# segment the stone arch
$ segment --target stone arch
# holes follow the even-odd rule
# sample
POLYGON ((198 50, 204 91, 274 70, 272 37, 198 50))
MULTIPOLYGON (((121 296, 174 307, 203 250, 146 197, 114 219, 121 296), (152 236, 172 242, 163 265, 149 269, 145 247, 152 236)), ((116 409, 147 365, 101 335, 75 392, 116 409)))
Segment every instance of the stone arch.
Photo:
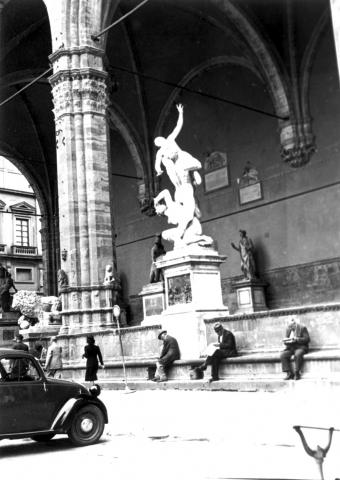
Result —
POLYGON ((214 5, 225 14, 246 41, 250 49, 254 54, 257 59, 262 71, 262 74, 265 79, 271 93, 276 114, 282 117, 286 117, 290 115, 290 105, 288 88, 281 73, 273 54, 269 49, 257 28, 251 22, 245 15, 238 6, 236 6, 228 0, 221 1, 217 0, 211 0, 214 5))
POLYGON ((32 188, 37 198, 41 214, 41 229, 40 229, 42 244, 42 250, 44 269, 44 287, 46 295, 56 294, 56 262, 58 247, 58 236, 57 232, 58 228, 55 212, 52 211, 51 201, 49 203, 49 192, 44 192, 35 175, 34 170, 27 167, 21 154, 8 144, 0 142, 0 155, 4 157, 16 166, 21 173, 25 176, 32 188))
POLYGON ((329 18, 326 11, 320 18, 313 32, 309 42, 304 53, 302 61, 301 74, 301 96, 302 110, 303 118, 310 119, 309 92, 311 71, 321 36, 325 33, 328 24, 329 18))
POLYGON ((173 90, 162 110, 157 123, 154 137, 161 135, 163 125, 169 113, 170 109, 181 90, 181 87, 184 87, 189 84, 192 80, 203 72, 226 65, 238 65, 250 70, 262 81, 264 81, 259 71, 255 68, 253 64, 242 57, 230 56, 220 56, 209 59, 209 60, 198 65, 188 72, 178 83, 178 87, 173 90))
MULTIPOLYGON (((276 115, 282 118, 277 121, 280 133, 281 151, 288 153, 295 150, 298 140, 295 127, 295 116, 290 95, 289 86, 285 72, 282 73, 274 54, 270 49, 258 30, 240 9, 228 0, 221 1, 217 0, 211 0, 215 5, 231 22, 238 32, 246 42, 252 52, 258 63, 258 67, 254 66, 251 62, 239 57, 217 57, 197 66, 186 75, 179 83, 180 86, 184 86, 198 74, 207 69, 216 67, 225 64, 230 64, 239 65, 249 69, 265 82, 272 100, 273 105, 276 115)), ((175 89, 170 96, 161 113, 155 131, 159 133, 172 103, 178 94, 179 89, 175 89)))
POLYGON ((143 209, 149 201, 151 197, 151 189, 150 180, 151 176, 147 166, 143 160, 145 157, 137 135, 132 126, 119 110, 117 106, 112 104, 108 109, 108 117, 109 123, 114 129, 118 130, 124 140, 133 160, 135 166, 138 179, 138 195, 141 208, 143 209))
POLYGON ((284 118, 278 120, 278 124, 280 132, 281 154, 282 159, 293 167, 298 167, 308 162, 310 157, 310 154, 314 152, 314 146, 310 123, 302 129, 310 132, 306 135, 301 135, 301 130, 302 126, 296 123, 296 117, 290 91, 290 84, 286 72, 279 68, 274 52, 271 52, 268 44, 251 20, 247 18, 239 6, 234 5, 228 0, 221 1, 217 0, 211 0, 230 20, 238 31, 246 41, 258 62, 262 73, 272 97, 274 107, 277 115, 284 118))
POLYGON ((16 166, 29 182, 33 189, 38 201, 42 216, 47 215, 48 209, 47 204, 46 197, 42 191, 36 179, 34 174, 25 164, 21 154, 12 147, 4 142, 0 142, 0 156, 4 157, 16 166))

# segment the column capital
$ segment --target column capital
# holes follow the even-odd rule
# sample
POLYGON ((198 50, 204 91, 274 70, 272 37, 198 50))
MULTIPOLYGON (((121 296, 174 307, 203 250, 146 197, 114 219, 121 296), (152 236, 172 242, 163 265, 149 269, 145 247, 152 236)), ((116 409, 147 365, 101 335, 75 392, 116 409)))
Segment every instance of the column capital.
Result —
POLYGON ((75 46, 70 48, 66 48, 62 47, 56 50, 51 54, 49 55, 49 59, 51 63, 55 65, 59 59, 63 57, 67 57, 71 59, 71 57, 75 55, 77 56, 86 55, 90 56, 104 58, 104 51, 101 49, 93 46, 85 45, 83 46, 75 46))
POLYGON ((306 121, 300 122, 290 121, 282 122, 280 134, 281 146, 280 154, 283 161, 287 163, 294 168, 300 167, 308 163, 312 154, 316 151, 315 138, 312 129, 311 120, 307 119, 306 121))
POLYGON ((90 113, 105 116, 108 103, 106 81, 107 73, 103 71, 92 68, 81 68, 69 70, 61 70, 50 77, 50 82, 52 87, 54 107, 53 109, 56 120, 60 119, 63 115, 86 114, 90 113))

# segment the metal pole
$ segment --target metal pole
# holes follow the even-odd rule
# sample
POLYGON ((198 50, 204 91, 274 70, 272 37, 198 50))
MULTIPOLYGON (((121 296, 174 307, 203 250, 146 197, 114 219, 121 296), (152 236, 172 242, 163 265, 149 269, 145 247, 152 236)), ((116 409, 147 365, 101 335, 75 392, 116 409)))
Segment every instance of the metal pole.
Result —
POLYGON ((113 308, 113 315, 115 318, 117 323, 117 327, 119 339, 121 354, 123 366, 124 379, 125 387, 125 393, 134 393, 135 391, 136 390, 131 390, 128 386, 127 379, 125 361, 123 346, 121 335, 120 326, 119 315, 120 317, 120 308, 118 305, 114 305, 113 308))

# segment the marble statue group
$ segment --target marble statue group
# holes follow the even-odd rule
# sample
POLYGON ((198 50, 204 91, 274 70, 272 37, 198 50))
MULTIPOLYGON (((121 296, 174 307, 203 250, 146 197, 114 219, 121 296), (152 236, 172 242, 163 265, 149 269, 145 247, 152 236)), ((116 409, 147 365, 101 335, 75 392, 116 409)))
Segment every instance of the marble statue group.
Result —
POLYGON ((178 120, 176 126, 172 132, 168 137, 156 137, 154 141, 155 145, 159 148, 156 155, 155 168, 157 176, 163 174, 162 166, 164 167, 169 178, 175 189, 173 198, 167 188, 162 191, 154 198, 154 206, 157 214, 166 216, 169 223, 175 226, 162 232, 163 238, 174 243, 174 248, 178 248, 192 244, 198 244, 201 246, 210 246, 213 242, 212 238, 202 234, 202 228, 200 222, 200 211, 195 196, 195 187, 201 183, 201 177, 198 171, 202 166, 200 161, 195 158, 189 153, 182 150, 175 141, 183 126, 183 105, 177 104, 178 116, 178 120))

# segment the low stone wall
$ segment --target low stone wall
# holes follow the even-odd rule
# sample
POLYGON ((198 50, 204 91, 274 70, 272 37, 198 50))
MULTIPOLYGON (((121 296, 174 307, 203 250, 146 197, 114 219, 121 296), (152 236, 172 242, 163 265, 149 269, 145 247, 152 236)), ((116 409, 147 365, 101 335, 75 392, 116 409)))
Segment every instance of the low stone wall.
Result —
MULTIPOLYGON (((259 272, 261 279, 268 284, 266 291, 266 298, 267 306, 271 309, 284 308, 302 305, 310 305, 323 302, 340 302, 340 258, 332 258, 319 261, 286 267, 282 267, 268 271, 259 272)), ((232 283, 242 278, 241 276, 222 278, 222 283, 223 299, 232 314, 237 308, 236 299, 236 295, 232 287, 232 283)))
MULTIPOLYGON (((283 348, 282 341, 287 323, 293 316, 308 327, 311 338, 311 351, 319 350, 325 353, 332 349, 338 349, 340 345, 340 304, 332 304, 276 310, 239 315, 231 315, 227 317, 205 320, 207 343, 216 341, 216 335, 213 329, 214 322, 218 320, 228 329, 235 333, 238 350, 241 355, 256 354, 263 358, 268 354, 273 353, 278 362, 279 353, 283 348)), ((158 356, 162 345, 157 338, 161 328, 161 324, 151 326, 138 326, 121 329, 121 336, 126 362, 132 362, 146 364, 151 361, 153 363, 158 356)), ((103 372, 98 372, 107 379, 114 374, 121 375, 121 351, 118 330, 114 328, 105 330, 91 331, 96 340, 96 344, 101 348, 105 363, 109 368, 103 372)), ((83 377, 86 361, 82 357, 86 343, 86 333, 79 333, 75 334, 64 334, 58 335, 58 343, 62 346, 64 366, 72 379, 72 369, 83 377)), ((37 339, 42 340, 42 336, 36 332, 28 333, 27 340, 32 342, 37 339)), ((145 375, 146 367, 145 367, 142 375, 145 375)))
MULTIPOLYGON (((120 330, 125 360, 140 360, 150 358, 154 358, 158 356, 161 343, 157 339, 161 326, 159 325, 152 326, 123 328, 120 330)), ((85 360, 81 360, 86 342, 87 333, 79 333, 77 334, 63 334, 58 336, 58 343, 62 346, 63 352, 63 358, 65 365, 76 365, 81 362, 85 364, 85 360)), ((121 349, 118 332, 118 329, 108 329, 99 331, 91 331, 91 335, 95 337, 96 343, 100 348, 104 359, 104 363, 121 360, 121 349)))
MULTIPOLYGON (((221 323, 235 334, 238 349, 241 353, 254 352, 269 352, 283 349, 283 344, 282 340, 285 335, 285 330, 288 323, 293 316, 307 327, 311 338, 310 349, 325 349, 338 348, 340 344, 340 304, 338 304, 320 305, 273 310, 266 312, 258 312, 250 314, 236 315, 232 315, 223 319, 221 323)), ((216 341, 216 334, 213 329, 213 324, 222 319, 212 319, 205 321, 207 329, 207 339, 208 343, 216 341)))

